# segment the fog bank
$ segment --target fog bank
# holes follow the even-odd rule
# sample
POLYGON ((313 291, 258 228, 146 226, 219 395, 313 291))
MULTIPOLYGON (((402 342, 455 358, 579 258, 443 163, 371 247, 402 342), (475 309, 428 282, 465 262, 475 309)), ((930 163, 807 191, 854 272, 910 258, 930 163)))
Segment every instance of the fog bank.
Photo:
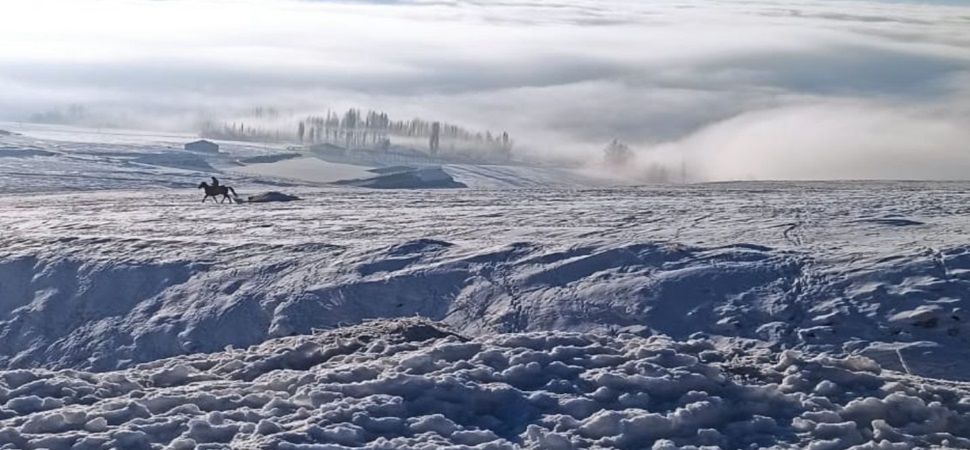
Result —
POLYGON ((569 0, 551 2, 395 1, 353 2, 274 0, 67 1, 42 0, 4 5, 6 24, 0 35, 0 120, 28 120, 83 104, 87 124, 190 131, 203 120, 232 120, 257 106, 274 106, 287 118, 349 107, 381 109, 398 118, 418 117, 453 122, 476 129, 507 130, 516 138, 516 154, 522 158, 565 159, 599 164, 605 144, 616 137, 632 146, 641 167, 662 163, 678 170, 683 160, 691 179, 969 178, 968 126, 970 114, 970 8, 940 3, 863 2, 798 0, 777 2, 644 2, 569 0))

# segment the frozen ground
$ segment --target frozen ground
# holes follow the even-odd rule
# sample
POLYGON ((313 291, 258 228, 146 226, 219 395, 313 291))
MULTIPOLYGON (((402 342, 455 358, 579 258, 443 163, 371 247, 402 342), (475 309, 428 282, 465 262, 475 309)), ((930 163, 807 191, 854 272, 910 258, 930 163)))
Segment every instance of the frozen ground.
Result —
POLYGON ((370 323, 320 334, 273 340, 247 349, 161 360, 118 372, 100 373, 37 370, 0 372, 0 438, 11 448, 174 448, 319 449, 372 448, 545 448, 736 448, 889 449, 970 447, 970 392, 967 387, 884 372, 868 359, 811 357, 792 352, 755 356, 719 348, 703 338, 679 342, 667 338, 549 332, 492 335, 469 339, 428 323, 408 321, 370 323))
MULTIPOLYGON (((294 448, 307 444, 398 446, 445 445, 636 448, 679 444, 840 448, 872 442, 868 448, 969 447, 968 415, 970 246, 967 241, 970 184, 893 182, 743 183, 690 186, 591 189, 562 179, 557 187, 540 189, 374 190, 314 187, 289 179, 233 175, 233 160, 281 152, 277 149, 229 143, 227 156, 195 157, 149 144, 95 144, 7 136, 0 143, 0 336, 0 402, 0 440, 18 448, 96 448, 208 442, 239 447, 294 448), (204 206, 194 184, 213 173, 234 184, 242 197, 273 189, 299 195, 300 202, 204 206), (394 321, 345 330, 366 320, 411 317, 432 318, 459 335, 409 338, 394 321)), ((525 177, 527 168, 499 169, 525 177)))

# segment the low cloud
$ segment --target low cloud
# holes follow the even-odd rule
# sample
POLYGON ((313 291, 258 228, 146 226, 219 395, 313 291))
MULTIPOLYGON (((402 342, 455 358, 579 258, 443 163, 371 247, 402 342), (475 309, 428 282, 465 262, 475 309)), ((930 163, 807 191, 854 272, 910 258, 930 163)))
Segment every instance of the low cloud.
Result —
POLYGON ((656 146, 643 155, 646 162, 661 162, 675 167, 683 161, 691 178, 697 180, 758 180, 893 179, 924 179, 955 180, 966 179, 970 173, 970 128, 966 127, 970 116, 966 111, 942 114, 935 109, 869 101, 836 101, 814 100, 798 105, 748 112, 709 126, 681 140, 656 146))
POLYGON ((230 119, 256 105, 274 106, 297 115, 350 106, 381 109, 401 118, 418 116, 513 133, 520 156, 599 162, 603 146, 614 137, 631 144, 643 165, 686 163, 694 180, 790 178, 970 178, 965 150, 970 59, 970 8, 947 5, 809 0, 778 2, 640 2, 565 0, 552 2, 396 1, 195 0, 105 0, 94 2, 40 0, 4 7, 8 24, 0 32, 0 119, 21 120, 32 113, 80 104, 126 126, 190 127, 201 118, 230 119))

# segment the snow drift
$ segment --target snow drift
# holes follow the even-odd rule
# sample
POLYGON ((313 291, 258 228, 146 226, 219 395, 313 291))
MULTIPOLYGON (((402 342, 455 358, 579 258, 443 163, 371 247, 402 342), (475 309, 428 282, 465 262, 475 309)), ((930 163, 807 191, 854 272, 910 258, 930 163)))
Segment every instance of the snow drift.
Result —
POLYGON ((276 191, 271 191, 247 197, 246 202, 251 203, 283 202, 295 201, 301 199, 297 196, 283 193, 276 191))
POLYGON ((172 448, 266 448, 289 449, 393 448, 594 448, 737 448, 908 449, 918 447, 970 448, 970 391, 915 378, 883 374, 877 364, 865 358, 806 357, 790 351, 773 357, 739 349, 720 348, 705 338, 678 342, 658 337, 547 332, 466 338, 430 322, 406 320, 374 322, 310 336, 276 339, 254 347, 162 360, 110 373, 32 370, 0 372, 0 429, 1 448, 172 448))
POLYGON ((183 353, 218 350, 227 345, 252 345, 270 337, 305 333, 374 318, 418 315, 444 321, 469 334, 533 330, 609 330, 641 326, 682 338, 695 331, 723 331, 739 334, 731 325, 721 325, 719 309, 754 293, 785 297, 784 277, 798 267, 789 257, 743 248, 708 249, 646 244, 554 250, 539 245, 522 243, 479 251, 442 241, 416 240, 381 248, 353 250, 327 245, 258 245, 180 256, 179 243, 104 239, 65 242, 59 245, 84 249, 84 259, 64 258, 52 242, 55 256, 24 256, 0 262, 0 364, 12 367, 48 366, 111 369, 183 353), (128 255, 128 262, 110 260, 111 253, 128 255), (698 322, 688 327, 679 320, 686 314, 698 322), (719 283, 720 290, 705 289, 705 283, 719 283), (157 259, 168 252, 171 259, 157 259))

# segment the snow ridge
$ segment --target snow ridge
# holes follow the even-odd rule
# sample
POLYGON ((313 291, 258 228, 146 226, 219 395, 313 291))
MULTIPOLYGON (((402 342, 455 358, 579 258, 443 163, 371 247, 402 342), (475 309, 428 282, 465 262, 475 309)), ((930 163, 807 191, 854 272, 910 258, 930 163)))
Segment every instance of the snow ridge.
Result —
MULTIPOLYGON (((308 333, 374 318, 418 316, 441 320, 468 334, 541 330, 611 331, 636 326, 682 338, 698 330, 738 335, 736 307, 754 293, 786 299, 790 287, 786 277, 799 274, 797 256, 758 247, 695 248, 657 243, 601 244, 561 249, 523 242, 486 249, 469 249, 444 241, 418 239, 382 247, 353 250, 329 245, 245 246, 193 255, 182 242, 100 239, 43 245, 52 255, 30 253, 0 263, 0 339, 0 363, 9 367, 68 367, 108 370, 184 353, 217 351, 227 345, 252 345, 268 338, 308 333), (84 249, 84 258, 66 257, 58 245, 84 249), (687 326, 682 320, 685 314, 700 322, 687 326), (170 250, 175 252, 170 260, 156 258, 170 250), (127 254, 127 261, 118 261, 111 254, 127 254)), ((781 315, 766 308, 746 307, 750 316, 781 315)))

